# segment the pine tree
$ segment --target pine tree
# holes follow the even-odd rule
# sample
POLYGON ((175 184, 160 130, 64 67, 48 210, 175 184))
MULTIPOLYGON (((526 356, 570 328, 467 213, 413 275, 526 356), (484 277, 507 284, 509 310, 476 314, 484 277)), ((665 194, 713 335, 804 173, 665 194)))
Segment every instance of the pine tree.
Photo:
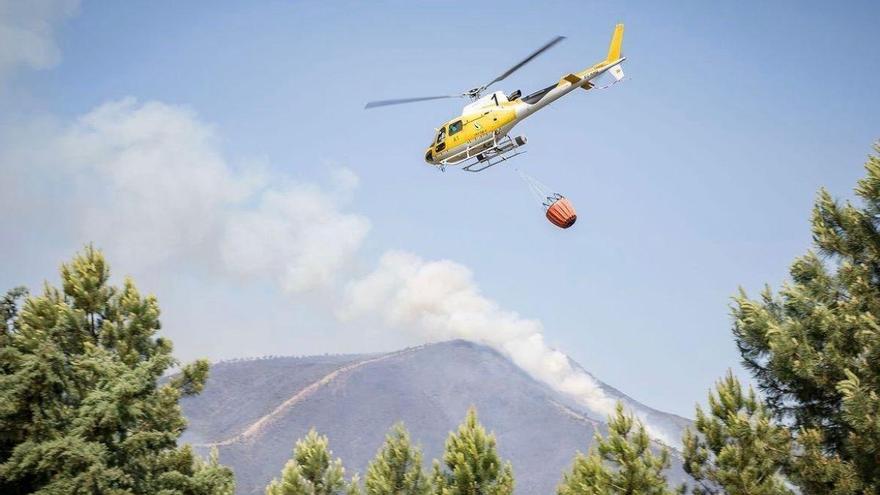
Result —
POLYGON ((478 422, 476 410, 472 407, 456 433, 451 431, 447 439, 442 463, 435 460, 432 480, 435 495, 508 495, 513 493, 514 483, 512 468, 509 462, 503 463, 497 453, 494 434, 487 433, 484 427, 478 422))
POLYGON ((398 423, 392 429, 387 436, 384 444, 368 467, 365 479, 365 486, 367 495, 429 495, 431 488, 428 478, 422 469, 422 453, 420 448, 412 446, 409 435, 402 423, 398 423))
MULTIPOLYGON (((790 269, 791 280, 776 295, 766 288, 760 300, 750 300, 742 290, 734 305, 734 334, 745 365, 752 372, 772 411, 789 425, 799 444, 788 473, 804 493, 880 493, 880 158, 875 154, 866 163, 867 175, 859 181, 855 191, 862 204, 837 203, 825 189, 820 191, 811 217, 815 251, 795 260, 790 269)), ((880 153, 880 142, 874 152, 880 153)))
POLYGON ((670 464, 668 448, 660 447, 658 455, 653 452, 650 438, 641 422, 624 413, 622 404, 618 403, 614 415, 609 418, 607 439, 597 433, 594 444, 587 455, 577 453, 571 471, 564 474, 563 480, 556 491, 560 495, 610 495, 614 494, 641 495, 670 495, 674 493, 669 487, 663 472, 670 464))
POLYGON ((691 491, 697 495, 725 494, 730 495, 789 495, 794 493, 786 487, 785 480, 780 474, 788 461, 791 451, 791 436, 786 428, 773 422, 771 412, 757 397, 752 388, 745 394, 740 383, 729 371, 723 380, 718 382, 714 393, 710 393, 708 399, 709 405, 707 414, 697 405, 695 422, 696 434, 688 428, 684 437, 684 469, 699 484, 691 491))
POLYGON ((312 428, 305 438, 298 440, 295 446, 293 458, 287 462, 282 471, 280 479, 274 479, 266 489, 266 495, 331 495, 354 494, 359 493, 359 483, 356 476, 350 483, 345 481, 342 461, 338 458, 333 460, 327 437, 320 435, 312 428))
POLYGON ((4 326, 0 331, 0 345, 4 346, 8 344, 10 336, 15 330, 16 316, 19 310, 19 301, 27 295, 27 289, 22 287, 10 289, 0 302, 0 315, 4 322, 4 326))
POLYGON ((218 465, 215 455, 207 462, 201 461, 188 447, 175 444, 186 424, 177 402, 184 395, 200 393, 207 377, 208 363, 202 360, 185 366, 177 377, 160 386, 159 381, 165 371, 176 365, 170 341, 155 336, 160 328, 158 304, 154 296, 141 296, 130 278, 119 288, 108 285, 110 271, 101 252, 90 246, 61 268, 62 290, 46 284, 41 296, 27 298, 19 308, 22 290, 10 292, 2 304, 5 321, 0 354, 0 494, 84 494, 231 494, 234 487, 231 470, 218 465))

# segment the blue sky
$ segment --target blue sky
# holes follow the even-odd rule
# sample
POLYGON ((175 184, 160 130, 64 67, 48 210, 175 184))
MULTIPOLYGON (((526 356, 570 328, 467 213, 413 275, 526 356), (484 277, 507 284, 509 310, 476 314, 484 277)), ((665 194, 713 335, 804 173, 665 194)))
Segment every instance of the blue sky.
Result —
MULTIPOLYGON (((272 176, 327 185, 338 166, 350 169, 360 180, 341 208, 368 219, 371 226, 353 262, 353 273, 368 273, 385 250, 406 250, 428 260, 448 259, 469 267, 482 292, 503 307, 543 323, 545 339, 605 381, 654 407, 690 416, 716 378, 739 363, 730 332, 729 302, 739 285, 754 295, 765 282, 778 287, 791 261, 810 246, 808 214, 819 186, 839 197, 849 197, 872 142, 880 136, 880 102, 877 93, 880 6, 873 2, 847 2, 845 7, 824 2, 626 2, 468 2, 85 2, 69 18, 55 23, 54 40, 60 55, 56 66, 40 71, 24 64, 9 73, 0 101, 0 123, 9 143, 21 128, 66 126, 109 101, 132 97, 187 109, 216 134, 216 148, 233 164, 259 163, 272 176), (363 111, 367 100, 458 92, 487 81, 556 34, 569 39, 496 87, 530 93, 603 58, 616 22, 625 23, 626 82, 604 91, 570 94, 515 129, 529 137, 528 152, 511 163, 568 196, 578 209, 578 225, 564 232, 547 224, 512 168, 499 167, 479 175, 431 170, 421 159, 435 126, 456 115, 462 105, 454 100, 363 111)), ((287 295, 259 276, 242 282, 204 270, 181 269, 181 259, 156 269, 115 266, 161 297, 167 329, 183 357, 369 351, 416 343, 422 338, 337 321, 321 296, 287 295)), ((62 206, 44 198, 24 203, 29 212, 4 221, 8 254, 22 261, 0 272, 3 287, 53 278, 53 267, 89 239, 89 231, 40 221, 62 206)), ((9 174, 21 174, 44 195, 66 186, 51 182, 51 169, 23 171, 0 163, 9 174)))

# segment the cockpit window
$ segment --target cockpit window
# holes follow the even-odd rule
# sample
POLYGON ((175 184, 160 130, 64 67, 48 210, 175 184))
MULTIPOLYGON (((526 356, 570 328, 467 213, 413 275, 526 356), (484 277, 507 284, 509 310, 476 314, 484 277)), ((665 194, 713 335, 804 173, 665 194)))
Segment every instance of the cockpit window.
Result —
POLYGON ((446 128, 444 127, 442 128, 441 128, 437 136, 436 143, 440 143, 444 141, 446 136, 446 128))
POLYGON ((461 120, 459 120, 449 125, 449 135, 451 136, 457 133, 462 130, 463 125, 461 120))

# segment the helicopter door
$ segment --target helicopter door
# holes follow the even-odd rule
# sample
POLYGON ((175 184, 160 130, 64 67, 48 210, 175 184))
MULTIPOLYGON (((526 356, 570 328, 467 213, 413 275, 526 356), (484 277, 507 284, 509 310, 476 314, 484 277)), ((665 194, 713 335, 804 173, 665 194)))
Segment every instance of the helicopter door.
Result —
POLYGON ((461 132, 463 128, 463 120, 458 120, 448 125, 448 131, 447 146, 450 148, 454 148, 463 142, 463 135, 461 132))
POLYGON ((435 141, 435 146, 434 151, 438 153, 446 149, 446 145, 445 141, 446 137, 446 128, 444 125, 439 131, 437 137, 435 141))

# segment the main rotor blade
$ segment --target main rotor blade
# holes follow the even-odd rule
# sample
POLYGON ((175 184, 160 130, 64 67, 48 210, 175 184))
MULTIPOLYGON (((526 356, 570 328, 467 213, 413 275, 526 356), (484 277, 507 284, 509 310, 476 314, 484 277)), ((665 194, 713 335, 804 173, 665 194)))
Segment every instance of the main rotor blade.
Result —
POLYGON ((461 95, 445 95, 443 96, 438 96, 420 97, 397 99, 374 101, 369 102, 365 105, 365 109, 368 109, 383 106, 411 103, 432 100, 454 98, 461 97, 461 95))
POLYGON ((487 88, 495 83, 503 80, 547 50, 566 38, 563 36, 557 36, 514 66, 513 66, 505 72, 484 86, 483 89, 487 88))

